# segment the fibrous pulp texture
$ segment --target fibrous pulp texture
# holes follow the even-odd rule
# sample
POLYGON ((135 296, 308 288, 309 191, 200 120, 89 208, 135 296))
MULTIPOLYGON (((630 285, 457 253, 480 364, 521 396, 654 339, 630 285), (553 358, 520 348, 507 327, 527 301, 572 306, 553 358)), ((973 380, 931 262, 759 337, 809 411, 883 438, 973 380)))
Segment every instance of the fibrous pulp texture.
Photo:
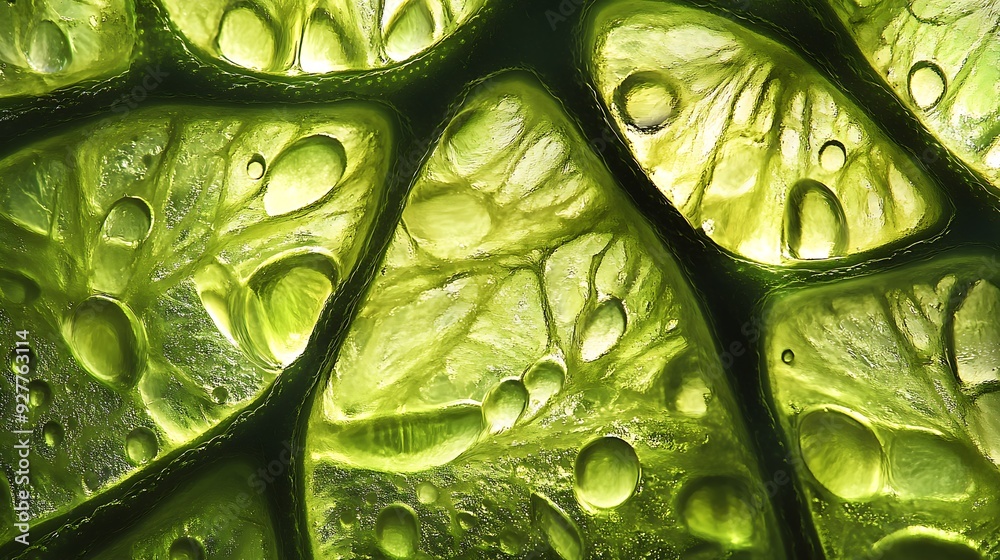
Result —
POLYGON ((450 124, 417 178, 388 251, 309 417, 304 465, 308 527, 316 557, 364 558, 380 552, 391 558, 491 557, 545 552, 567 560, 611 556, 741 553, 753 558, 779 558, 783 554, 757 468, 703 316, 675 261, 626 199, 554 99, 531 77, 515 73, 492 78, 475 89, 450 124))
POLYGON ((725 249, 741 257, 768 264, 783 265, 848 257, 925 236, 947 216, 951 207, 918 167, 876 127, 869 117, 816 70, 789 49, 719 16, 662 2, 627 0, 603 3, 590 19, 585 54, 600 96, 635 157, 657 188, 691 223, 725 249))
MULTIPOLYGON (((103 121, 25 148, 0 162, 0 337, 13 341, 17 331, 29 331, 31 354, 11 354, 2 380, 9 395, 17 385, 31 384, 29 423, 34 443, 31 469, 33 519, 60 513, 122 480, 156 458, 197 439, 209 429, 248 406, 303 352, 325 303, 352 270, 371 227, 389 165, 393 131, 381 110, 364 104, 339 104, 280 112, 175 106, 147 109, 120 120, 103 121)), ((16 423, 14 398, 0 404, 4 428, 0 443, 13 453, 16 423)), ((10 482, 16 461, 3 461, 3 471, 10 482)))

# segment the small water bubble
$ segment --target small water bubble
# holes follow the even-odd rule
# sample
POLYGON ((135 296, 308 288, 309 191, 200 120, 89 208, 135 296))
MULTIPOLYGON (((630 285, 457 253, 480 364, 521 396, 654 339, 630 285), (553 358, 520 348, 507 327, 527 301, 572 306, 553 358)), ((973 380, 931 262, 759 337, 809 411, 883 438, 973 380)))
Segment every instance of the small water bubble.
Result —
POLYGON ((62 443, 64 439, 64 428, 58 421, 48 421, 43 428, 43 437, 45 442, 50 448, 54 448, 62 443))

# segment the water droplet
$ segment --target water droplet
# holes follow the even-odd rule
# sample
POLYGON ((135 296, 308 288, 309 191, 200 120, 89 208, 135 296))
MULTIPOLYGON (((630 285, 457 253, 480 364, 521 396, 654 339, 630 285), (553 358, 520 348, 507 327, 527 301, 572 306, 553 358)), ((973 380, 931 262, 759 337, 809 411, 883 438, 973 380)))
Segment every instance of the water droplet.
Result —
POLYGON ((819 161, 821 166, 826 170, 832 172, 840 170, 846 164, 846 149, 842 143, 835 140, 827 141, 820 149, 819 154, 819 161))
POLYGON ((630 125, 646 132, 653 131, 663 126, 675 116, 680 101, 675 87, 661 72, 646 71, 633 74, 624 80, 615 93, 616 103, 620 111, 630 125))
POLYGON ((791 349, 787 349, 782 352, 781 358, 783 363, 787 364, 793 364, 795 357, 794 353, 791 349))
POLYGON ((982 280, 975 283, 964 298, 955 312, 951 323, 955 366, 957 375, 963 383, 974 385, 989 381, 1000 379, 1000 326, 995 318, 1000 308, 1000 289, 988 281, 982 280))
POLYGON ((33 380, 28 385, 28 394, 29 404, 33 410, 42 410, 51 404, 52 400, 52 394, 50 386, 44 380, 33 380))
POLYGON ((691 534, 695 536, 720 543, 728 547, 741 548, 751 545, 754 538, 756 524, 754 514, 755 510, 746 486, 738 480, 727 477, 708 477, 692 482, 685 488, 681 503, 681 513, 691 534))
POLYGON ((336 267, 331 258, 321 253, 306 251, 282 256, 258 269, 248 281, 248 287, 242 335, 266 362, 283 367, 291 363, 303 353, 315 326, 328 300, 334 291, 337 280, 336 267))
POLYGON ((620 506, 632 497, 636 490, 640 475, 640 462, 632 446, 620 438, 607 436, 599 438, 585 445, 578 454, 575 465, 575 491, 578 501, 585 507, 591 510, 610 509, 620 506))
POLYGON ((495 435, 513 427, 526 408, 528 397, 528 393, 522 382, 518 379, 506 379, 497 384, 487 395, 483 402, 483 412, 489 431, 495 435))
POLYGON ((262 71, 270 69, 274 63, 276 55, 276 41, 275 32, 268 18, 262 13, 247 4, 232 8, 222 18, 217 38, 217 48, 221 55, 234 64, 254 70, 262 71))
POLYGON ((882 483, 882 454, 881 445, 875 435, 866 425, 842 412, 831 410, 818 410, 804 414, 799 425, 799 443, 803 459, 812 476, 830 492, 842 498, 854 500, 868 498, 880 490, 882 483))
POLYGON ((64 428, 58 421, 48 421, 43 427, 43 439, 48 446, 53 448, 61 444, 64 438, 64 428))
POLYGON ((171 545, 169 552, 170 556, 170 560, 204 560, 205 553, 200 541, 194 538, 185 536, 175 539, 171 545))
POLYGON ((584 556, 584 543, 582 535, 578 527, 563 510, 546 498, 534 492, 530 498, 532 518, 534 524, 542 534, 549 546, 564 560, 582 560, 584 556))
POLYGON ((909 83, 909 91, 912 101, 920 108, 926 110, 932 108, 939 103, 945 94, 947 88, 946 80, 942 71, 935 63, 927 61, 922 61, 917 63, 911 68, 908 79, 909 83))
POLYGON ((566 371, 565 365, 561 360, 554 358, 545 358, 532 365, 525 373, 523 377, 524 386, 528 390, 530 398, 528 410, 528 414, 533 414, 546 404, 550 399, 561 391, 565 381, 566 371))
POLYGON ((397 62, 406 60, 430 46, 435 41, 435 24, 433 16, 425 0, 410 0, 405 2, 392 18, 384 33, 384 45, 386 54, 393 60, 397 62))
POLYGON ((134 247, 147 238, 152 225, 152 213, 149 204, 140 198, 130 197, 124 197, 116 202, 106 216, 102 229, 102 234, 106 239, 120 242, 134 247))
POLYGON ((910 527, 896 532, 880 540, 873 548, 872 557, 881 560, 982 560, 983 556, 977 551, 969 540, 958 534, 925 527, 910 527))
POLYGON ((897 493, 908 498, 959 499, 966 496, 972 484, 973 469, 962 445, 933 433, 918 431, 904 431, 894 435, 887 447, 890 480, 897 493))
POLYGON ((396 414, 363 419, 341 424, 326 424, 331 438, 329 455, 332 459, 355 467, 397 473, 416 472, 449 463, 474 445, 485 429, 481 407, 476 404, 461 403, 445 406, 436 410, 396 414))
POLYGON ((470 192, 459 192, 456 187, 450 187, 427 198, 412 197, 403 213, 403 220, 408 232, 419 246, 434 256, 443 259, 453 259, 462 258, 475 254, 481 243, 492 230, 492 219, 489 209, 482 200, 470 192))
POLYGON ((143 427, 138 427, 131 431, 126 437, 125 445, 126 453, 130 461, 136 465, 141 465, 146 463, 153 459, 158 453, 158 444, 156 436, 150 429, 143 427))
POLYGON ((832 191, 820 182, 804 178, 794 185, 789 194, 785 211, 784 226, 784 240, 790 256, 796 259, 826 259, 843 255, 847 247, 848 237, 846 218, 842 206, 832 191))
POLYGON ((627 325, 626 312, 622 301, 616 298, 611 298, 599 304, 589 315, 582 326, 582 333, 579 337, 580 343, 580 357, 585 362, 591 362, 607 354, 618 342, 624 333, 627 325))
POLYGON ((212 390, 212 394, 214 401, 218 404, 227 404, 229 397, 229 392, 226 387, 222 386, 217 386, 212 390))
POLYGON ((64 334, 74 355, 82 366, 97 379, 106 383, 121 385, 128 385, 135 379, 142 368, 145 357, 145 335, 141 323, 124 303, 104 296, 93 296, 78 304, 64 327, 64 334))
POLYGON ((339 519, 341 526, 345 528, 351 527, 357 522, 358 516, 357 512, 352 509, 346 509, 341 512, 339 519))
POLYGON ((269 216, 280 216, 310 206, 323 198, 337 186, 344 174, 347 163, 345 150, 341 143, 334 138, 324 135, 315 135, 296 141, 276 158, 268 173, 263 201, 265 210, 269 216))
POLYGON ((431 482, 421 482, 416 488, 417 499, 422 504, 430 504, 436 502, 439 496, 438 490, 431 482))
POLYGON ((393 504, 386 507, 380 512, 376 521, 375 532, 379 547, 389 556, 396 559, 404 559, 413 557, 418 550, 420 537, 419 525, 416 513, 408 506, 404 504, 393 504))
POLYGON ((516 530, 509 528, 503 530, 499 537, 499 545, 502 552, 509 555, 520 555, 526 542, 526 539, 519 534, 516 530))
POLYGON ((478 519, 473 513, 466 511, 459 511, 456 516, 459 525, 462 529, 467 531, 474 527, 474 526, 478 524, 478 519))
POLYGON ((247 173, 250 178, 251 179, 256 181, 262 178, 266 169, 266 163, 262 155, 256 153, 247 164, 247 173))
POLYGON ((43 20, 34 26, 26 43, 27 47, 25 54, 27 62, 32 69, 40 73, 51 74, 61 71, 69 65, 72 57, 72 51, 68 37, 56 23, 48 20, 43 20))
POLYGON ((9 270, 0 269, 0 298, 12 304, 23 305, 32 303, 40 295, 40 289, 37 283, 23 274, 9 270))
POLYGON ((326 9, 316 9, 305 26, 299 53, 300 65, 304 72, 321 74, 348 68, 350 63, 342 41, 343 33, 338 23, 326 9))

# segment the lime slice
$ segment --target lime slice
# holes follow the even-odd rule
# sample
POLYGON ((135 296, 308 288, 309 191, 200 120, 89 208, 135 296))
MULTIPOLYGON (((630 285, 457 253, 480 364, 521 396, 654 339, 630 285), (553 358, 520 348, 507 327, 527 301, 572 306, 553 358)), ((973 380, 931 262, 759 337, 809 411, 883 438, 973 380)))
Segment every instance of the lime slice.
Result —
POLYGON ((478 86, 453 117, 415 182, 381 268, 353 322, 328 380, 313 404, 305 439, 305 504, 313 550, 317 557, 384 554, 392 558, 518 555, 547 549, 562 559, 652 555, 671 557, 706 544, 775 559, 784 555, 753 456, 702 312, 676 262, 624 195, 555 99, 531 75, 507 72, 478 86))
POLYGON ((1000 98, 1000 7, 995 1, 982 2, 933 0, 876 2, 856 0, 829 0, 831 4, 864 55, 899 98, 945 146, 991 182, 995 193, 1000 193, 1000 98))
POLYGON ((909 158, 884 135, 868 116, 810 65, 787 48, 722 17, 694 9, 643 0, 624 0, 602 4, 589 20, 586 47, 588 66, 601 98, 636 159, 659 190, 698 229, 729 252, 764 264, 781 265, 839 259, 928 236, 950 212, 950 204, 909 158))
POLYGON ((313 74, 322 75, 347 71, 381 68, 411 59, 451 34, 479 11, 486 0, 363 0, 355 2, 307 2, 300 0, 265 2, 214 0, 193 3, 180 0, 160 0, 177 32, 205 57, 259 73, 282 75, 313 74))
POLYGON ((810 288, 773 300, 764 319, 772 326, 765 343, 766 370, 773 402, 801 478, 806 499, 828 558, 994 557, 997 550, 990 545, 977 551, 970 543, 996 543, 1000 530, 991 523, 969 523, 969 519, 995 519, 1000 513, 1000 489, 996 467, 1000 462, 1000 439, 996 419, 1000 411, 1000 365, 996 350, 1000 343, 996 319, 1000 298, 995 260, 973 256, 943 256, 934 261, 872 276, 810 288), (903 554, 916 549, 937 551, 924 556, 903 554), (900 526, 909 527, 893 538, 889 534, 900 526))
POLYGON ((0 99, 13 96, 39 96, 56 89, 88 80, 111 77, 127 70, 133 58, 136 40, 134 7, 131 0, 117 0, 97 1, 89 0, 81 2, 32 2, 14 1, 0 2, 0 99))
MULTIPOLYGON (((157 107, 89 125, 23 149, 0 162, 0 299, 0 336, 7 341, 20 340, 16 332, 27 331, 24 357, 14 352, 6 363, 22 371, 29 388, 31 442, 32 519, 59 514, 196 439, 256 400, 304 351, 322 310, 353 269, 372 226, 390 164, 392 130, 382 110, 370 105, 344 103, 282 112, 185 106, 157 107)), ((0 409, 13 425, 15 399, 4 399, 0 409)), ((10 450, 17 441, 11 430, 4 430, 0 442, 10 450)), ((4 472, 13 481, 15 461, 4 461, 4 472)))

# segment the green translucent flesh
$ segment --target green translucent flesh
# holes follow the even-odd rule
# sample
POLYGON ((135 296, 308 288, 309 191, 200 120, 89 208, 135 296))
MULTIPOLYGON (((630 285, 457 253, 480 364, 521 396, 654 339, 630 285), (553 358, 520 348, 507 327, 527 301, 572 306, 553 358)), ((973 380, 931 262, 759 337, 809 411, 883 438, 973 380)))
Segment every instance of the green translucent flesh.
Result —
MULTIPOLYGON (((17 341, 15 331, 28 330, 32 352, 29 397, 31 407, 33 519, 57 514, 126 478, 140 466, 189 443, 257 398, 305 349, 323 307, 355 265, 372 225, 390 164, 392 130, 382 110, 365 104, 346 103, 282 112, 170 106, 138 111, 123 120, 107 120, 23 149, 0 163, 0 340, 17 341)), ((5 428, 0 436, 3 471, 12 480, 15 462, 14 399, 4 399, 0 406, 5 428)), ((4 366, 3 378, 13 384, 12 368, 4 366)))
POLYGON ((721 17, 667 3, 634 0, 604 2, 589 20, 587 46, 588 66, 601 97, 640 165, 667 199, 683 213, 691 225, 733 254, 762 263, 777 265, 822 261, 868 252, 890 244, 926 237, 950 212, 950 203, 905 154, 893 144, 855 104, 791 50, 721 17))
POLYGON ((917 2, 898 0, 875 2, 856 0, 829 0, 864 55, 897 95, 944 145, 992 182, 994 188, 1000 190, 1000 76, 1000 1, 971 1, 921 0, 917 2))
POLYGON ((187 482, 167 499, 157 504, 153 510, 139 518, 135 525, 115 536, 115 541, 103 549, 85 557, 91 560, 217 560, 278 560, 276 533, 262 486, 252 483, 257 477, 252 466, 239 462, 226 462, 187 482))
POLYGON ((1000 375, 995 348, 1000 347, 998 277, 995 261, 980 257, 948 256, 900 270, 808 289, 778 299, 768 308, 765 368, 781 428, 785 432, 814 522, 829 558, 865 558, 882 552, 881 558, 994 558, 1000 553, 1000 433, 996 418, 1000 416, 1000 375), (891 539, 888 533, 910 527, 891 539), (953 547, 966 553, 945 553, 953 547))
POLYGON ((12 96, 38 96, 59 88, 92 79, 113 76, 127 69, 131 61, 136 40, 134 8, 130 0, 53 0, 45 2, 10 1, 0 3, 0 99, 12 96))
POLYGON ((486 0, 360 0, 355 2, 286 0, 239 1, 221 0, 190 2, 183 0, 161 0, 175 28, 189 43, 206 56, 243 68, 262 73, 280 75, 323 74, 380 68, 411 59, 452 33, 480 10, 486 0))
POLYGON ((377 549, 393 558, 517 555, 547 548, 564 559, 641 554, 678 555, 708 543, 761 558, 779 558, 783 553, 732 396, 724 381, 705 321, 676 263, 624 197, 558 105, 532 77, 514 73, 490 80, 464 104, 419 174, 381 268, 350 329, 329 380, 313 405, 305 441, 305 503, 313 550, 317 557, 369 557, 377 549), (400 526, 387 534, 385 518, 400 526))

